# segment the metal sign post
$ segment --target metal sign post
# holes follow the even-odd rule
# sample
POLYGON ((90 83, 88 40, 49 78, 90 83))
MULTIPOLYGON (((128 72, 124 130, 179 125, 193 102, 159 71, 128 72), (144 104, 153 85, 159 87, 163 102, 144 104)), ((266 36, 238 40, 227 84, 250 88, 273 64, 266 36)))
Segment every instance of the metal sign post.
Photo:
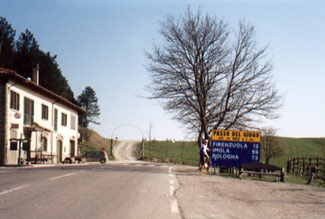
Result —
POLYGON ((19 166, 22 164, 21 161, 21 144, 24 142, 28 142, 28 139, 24 138, 21 137, 20 139, 14 138, 10 139, 10 142, 18 142, 18 151, 19 149, 18 154, 18 160, 17 162, 19 166))

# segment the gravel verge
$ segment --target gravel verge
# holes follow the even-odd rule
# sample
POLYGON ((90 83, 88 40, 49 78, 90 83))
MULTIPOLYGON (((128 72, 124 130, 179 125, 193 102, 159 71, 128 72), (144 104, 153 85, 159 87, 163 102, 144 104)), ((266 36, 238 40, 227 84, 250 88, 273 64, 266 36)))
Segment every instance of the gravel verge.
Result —
POLYGON ((196 167, 189 167, 179 166, 174 169, 180 186, 176 192, 176 196, 182 213, 182 217, 187 219, 206 218, 301 218, 325 218, 325 188, 319 187, 277 182, 266 182, 255 180, 241 179, 217 176, 204 175, 200 173, 196 167))

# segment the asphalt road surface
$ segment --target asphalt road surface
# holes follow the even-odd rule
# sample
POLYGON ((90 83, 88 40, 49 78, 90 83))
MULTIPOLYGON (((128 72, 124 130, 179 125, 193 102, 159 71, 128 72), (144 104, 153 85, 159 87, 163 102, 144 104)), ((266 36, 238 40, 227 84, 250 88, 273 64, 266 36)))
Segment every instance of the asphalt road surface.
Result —
POLYGON ((6 219, 23 218, 126 218, 179 218, 177 206, 177 200, 175 203, 174 191, 177 182, 173 181, 172 167, 164 164, 155 164, 136 162, 131 163, 115 162, 109 162, 108 164, 82 165, 63 165, 54 167, 38 168, 6 168, 0 169, 0 218, 6 219))

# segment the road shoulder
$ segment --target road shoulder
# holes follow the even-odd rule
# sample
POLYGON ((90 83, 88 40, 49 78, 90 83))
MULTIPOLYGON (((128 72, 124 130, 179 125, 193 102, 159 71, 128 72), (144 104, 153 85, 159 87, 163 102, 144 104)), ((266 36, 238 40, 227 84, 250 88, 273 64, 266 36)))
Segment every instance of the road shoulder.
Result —
POLYGON ((184 218, 279 218, 323 218, 325 214, 325 192, 324 188, 311 186, 299 185, 277 182, 267 182, 252 180, 243 180, 218 176, 202 175, 196 167, 179 166, 174 168, 180 186, 176 193, 180 208, 184 218))

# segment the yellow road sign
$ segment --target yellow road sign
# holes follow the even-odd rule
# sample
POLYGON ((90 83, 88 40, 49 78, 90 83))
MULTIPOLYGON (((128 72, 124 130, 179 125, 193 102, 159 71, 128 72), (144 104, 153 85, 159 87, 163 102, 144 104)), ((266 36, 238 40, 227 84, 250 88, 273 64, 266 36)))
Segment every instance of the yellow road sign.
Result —
POLYGON ((212 141, 220 141, 239 142, 260 142, 261 132, 259 131, 248 131, 228 130, 221 130, 217 129, 219 130, 214 130, 213 129, 211 139, 212 137, 212 141))

